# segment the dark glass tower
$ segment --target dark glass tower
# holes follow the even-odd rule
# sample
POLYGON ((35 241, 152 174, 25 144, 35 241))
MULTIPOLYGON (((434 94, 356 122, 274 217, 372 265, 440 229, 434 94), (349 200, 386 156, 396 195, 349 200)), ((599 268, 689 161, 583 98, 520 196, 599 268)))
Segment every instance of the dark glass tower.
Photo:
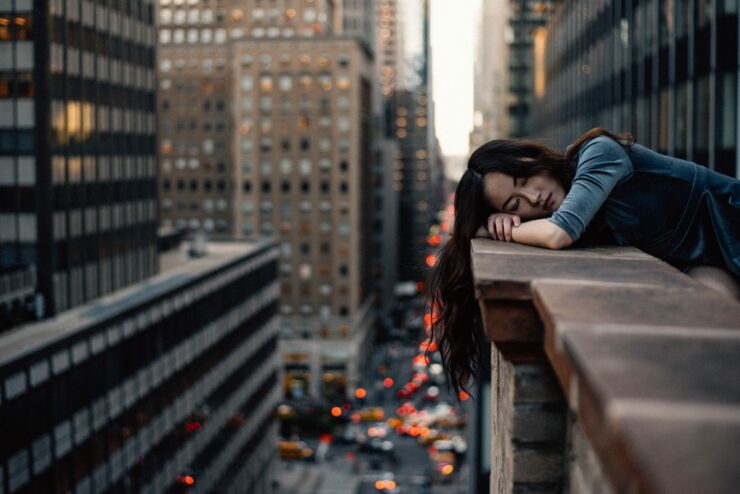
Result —
POLYGON ((737 0, 712 1, 708 0, 613 0, 601 2, 577 1, 561 5, 548 29, 535 65, 545 89, 535 101, 534 135, 550 138, 552 143, 564 147, 590 128, 597 126, 633 132, 638 142, 658 151, 693 161, 734 177, 740 177, 738 76, 740 69, 738 54, 739 4, 737 0))
POLYGON ((158 272, 155 135, 155 58, 154 7, 151 1, 73 0, 1 0, 0 5, 0 273, 27 269, 35 273, 36 314, 47 317, 148 277, 158 272))

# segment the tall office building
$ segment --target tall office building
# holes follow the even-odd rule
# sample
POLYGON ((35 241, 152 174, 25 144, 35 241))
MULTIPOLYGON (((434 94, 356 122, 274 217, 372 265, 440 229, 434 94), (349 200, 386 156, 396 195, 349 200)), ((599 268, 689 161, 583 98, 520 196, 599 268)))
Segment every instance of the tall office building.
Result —
POLYGON ((403 20, 402 11, 402 6, 399 0, 378 0, 375 4, 377 18, 376 33, 376 52, 378 76, 383 97, 389 98, 398 85, 398 81, 403 81, 405 69, 404 57, 403 32, 402 24, 403 20))
POLYGON ((738 54, 738 0, 717 1, 691 0, 676 2, 652 0, 626 0, 598 2, 577 1, 560 7, 543 40, 539 65, 544 91, 537 100, 535 131, 563 148, 592 127, 601 126, 617 131, 631 131, 639 142, 661 152, 694 161, 731 176, 740 177, 740 138, 738 84, 740 73, 738 54))
MULTIPOLYGON (((425 0, 415 0, 403 4, 403 13, 395 21, 398 32, 389 28, 391 47, 403 40, 399 59, 387 58, 390 66, 403 67, 403 78, 397 72, 393 83, 389 108, 389 132, 398 141, 398 151, 396 155, 394 177, 395 187, 399 194, 399 279, 406 281, 420 281, 425 278, 426 258, 432 249, 427 241, 432 225, 437 222, 437 215, 445 200, 442 191, 444 180, 443 160, 434 129, 434 107, 432 98, 430 45, 429 38, 429 2, 425 0), (394 33, 398 33, 398 39, 393 38, 394 33)), ((395 12, 401 7, 400 3, 395 3, 395 12)), ((384 41, 381 34, 380 45, 384 41)))
POLYGON ((0 416, 4 434, 0 444, 0 493, 68 493, 181 492, 188 489, 214 493, 243 492, 262 494, 272 492, 270 473, 276 460, 277 423, 273 412, 281 397, 280 382, 277 263, 278 254, 275 242, 266 241, 249 244, 238 242, 211 243, 204 257, 188 260, 182 251, 162 254, 163 273, 49 319, 17 328, 0 337, 0 416))
POLYGON ((283 352, 287 360, 286 385, 288 391, 307 392, 315 396, 344 396, 357 379, 359 354, 372 326, 371 218, 372 118, 372 50, 363 37, 336 32, 338 11, 332 1, 289 0, 277 6, 257 1, 225 2, 215 6, 161 3, 159 8, 161 157, 162 161, 162 212, 164 223, 249 238, 277 235, 281 244, 281 312, 283 316, 283 352))
MULTIPOLYGON (((157 273, 157 235, 154 91, 154 10, 151 1, 121 1, 117 2, 0 0, 0 279, 21 278, 26 291, 34 284, 35 298, 23 297, 22 305, 35 302, 34 313, 46 318, 157 273)), ((27 316, 11 317, 6 320, 23 321, 27 316)))
POLYGON ((508 104, 510 100, 509 93, 509 45, 506 40, 511 40, 512 30, 508 22, 510 13, 510 0, 482 0, 477 18, 476 35, 476 50, 474 66, 474 126, 470 136, 470 147, 471 151, 492 139, 508 138, 509 134, 508 104))
POLYGON ((375 12, 378 2, 370 0, 341 0, 341 33, 348 36, 353 36, 361 38, 367 45, 373 47, 376 29, 375 24, 375 12))

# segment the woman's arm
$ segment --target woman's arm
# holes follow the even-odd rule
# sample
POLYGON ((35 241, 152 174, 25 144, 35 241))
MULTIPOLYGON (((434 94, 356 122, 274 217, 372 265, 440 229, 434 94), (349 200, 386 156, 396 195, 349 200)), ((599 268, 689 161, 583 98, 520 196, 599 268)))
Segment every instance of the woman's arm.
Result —
POLYGON ((546 219, 539 219, 521 223, 520 227, 514 226, 511 231, 511 236, 513 241, 519 243, 556 250, 566 248, 572 244, 573 240, 567 232, 558 226, 546 219))
POLYGON ((522 223, 518 216, 504 213, 498 213, 490 216, 488 220, 488 228, 481 226, 476 234, 476 237, 489 238, 496 240, 509 241, 551 249, 561 249, 569 246, 574 242, 566 231, 554 224, 544 219, 534 220, 522 223))

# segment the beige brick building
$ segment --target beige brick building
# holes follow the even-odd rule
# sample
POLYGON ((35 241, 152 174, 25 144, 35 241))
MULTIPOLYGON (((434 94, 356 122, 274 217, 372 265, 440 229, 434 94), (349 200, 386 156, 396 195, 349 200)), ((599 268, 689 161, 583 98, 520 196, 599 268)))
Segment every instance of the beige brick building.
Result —
POLYGON ((357 359, 373 321, 370 269, 372 101, 373 53, 363 39, 338 33, 334 4, 330 1, 310 0, 220 2, 211 8, 206 1, 192 6, 184 0, 159 2, 159 100, 162 224, 202 231, 211 236, 223 235, 249 238, 276 236, 280 242, 280 273, 283 350, 286 361, 286 389, 329 397, 352 392, 358 378, 357 359))

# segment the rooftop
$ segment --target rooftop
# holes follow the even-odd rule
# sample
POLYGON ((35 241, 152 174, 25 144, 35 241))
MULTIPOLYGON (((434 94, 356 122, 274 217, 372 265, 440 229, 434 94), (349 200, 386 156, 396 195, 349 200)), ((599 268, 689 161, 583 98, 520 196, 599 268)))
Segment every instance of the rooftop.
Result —
POLYGON ((146 301, 176 290, 186 284, 201 277, 206 274, 273 245, 270 240, 250 242, 222 241, 208 243, 204 255, 193 259, 187 255, 187 246, 184 242, 176 249, 162 253, 160 257, 160 274, 85 304, 59 314, 52 318, 20 326, 0 336, 0 366, 10 359, 15 360, 39 347, 50 344, 82 329, 93 325, 127 311, 146 301))

